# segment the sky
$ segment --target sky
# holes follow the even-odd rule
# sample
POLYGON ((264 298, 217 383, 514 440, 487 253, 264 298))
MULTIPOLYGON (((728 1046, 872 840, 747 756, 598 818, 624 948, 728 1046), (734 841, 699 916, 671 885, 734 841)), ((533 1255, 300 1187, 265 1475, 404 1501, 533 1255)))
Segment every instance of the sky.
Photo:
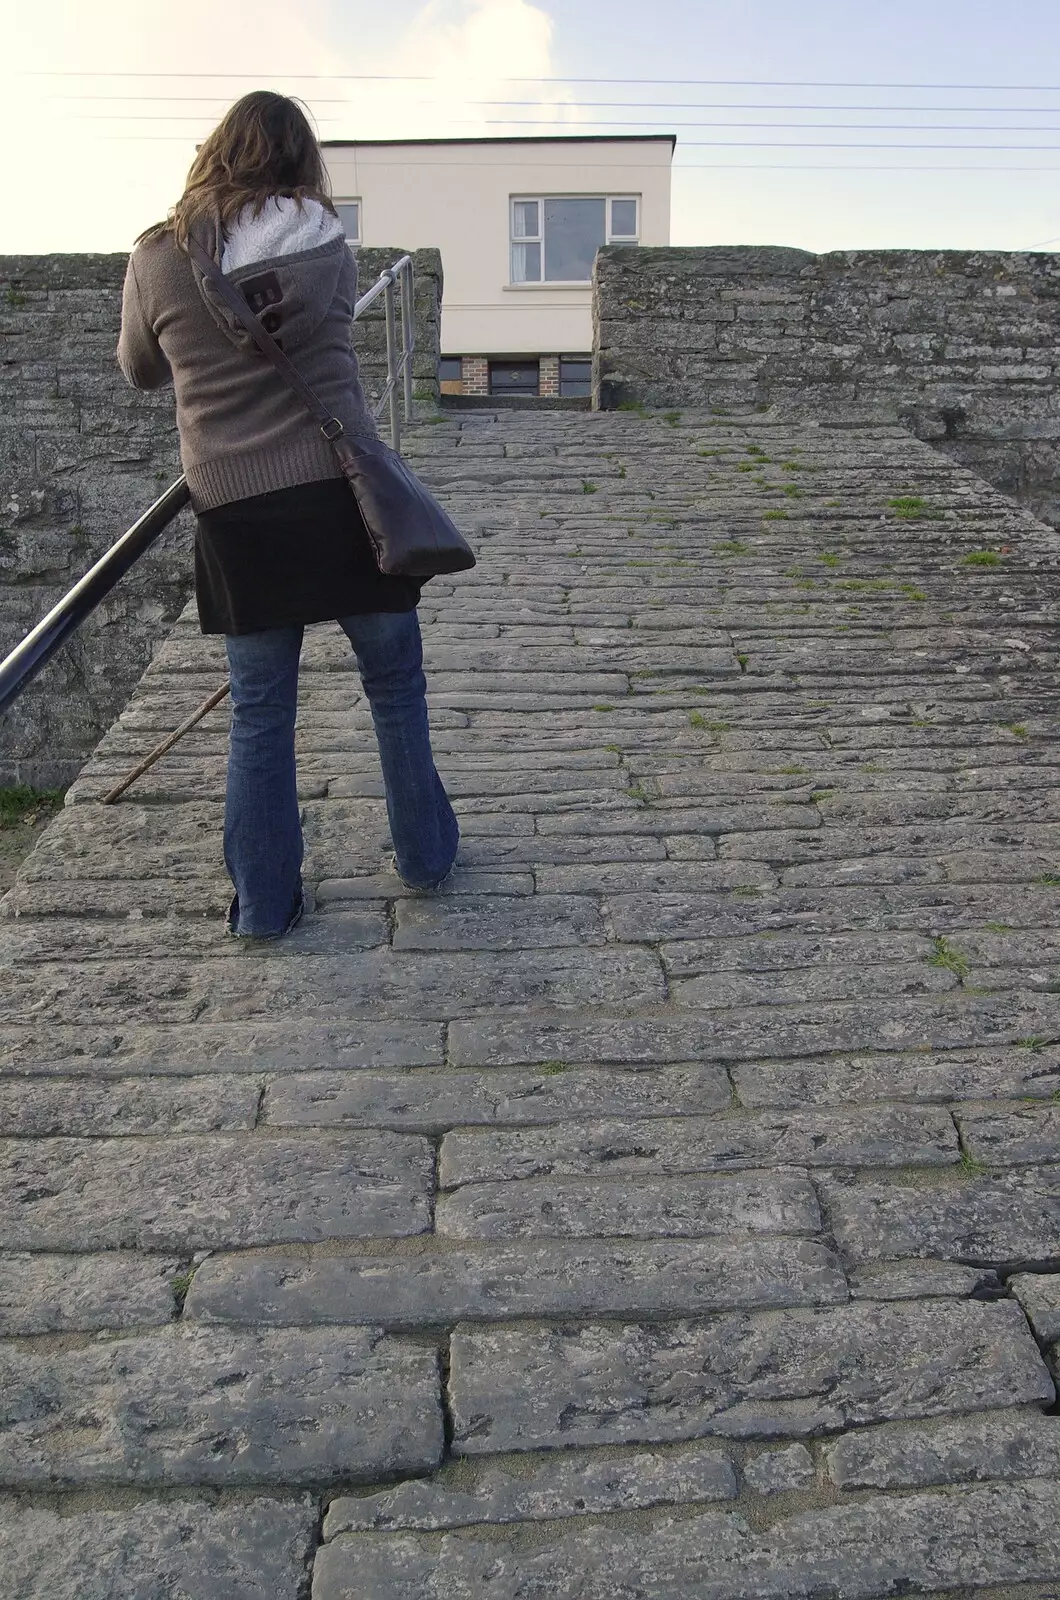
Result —
POLYGON ((877 248, 1060 249, 1060 5, 1046 0, 682 0, 277 0, 51 0, 12 9, 5 22, 0 84, 0 131, 9 160, 8 202, 0 215, 0 254, 123 249, 178 198, 196 145, 237 96, 259 86, 299 95, 311 108, 322 138, 462 137, 574 132, 676 134, 671 238, 676 245, 773 244, 818 251, 877 248), (11 176, 11 151, 27 151, 27 182, 11 176))

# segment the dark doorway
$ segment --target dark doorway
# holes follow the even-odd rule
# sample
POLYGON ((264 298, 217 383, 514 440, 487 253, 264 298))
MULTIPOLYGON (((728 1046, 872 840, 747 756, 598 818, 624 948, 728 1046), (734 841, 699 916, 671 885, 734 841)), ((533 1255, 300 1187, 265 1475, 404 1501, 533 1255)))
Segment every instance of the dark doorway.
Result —
POLYGON ((489 361, 489 391, 491 395, 533 397, 539 395, 539 362, 535 361, 489 361))

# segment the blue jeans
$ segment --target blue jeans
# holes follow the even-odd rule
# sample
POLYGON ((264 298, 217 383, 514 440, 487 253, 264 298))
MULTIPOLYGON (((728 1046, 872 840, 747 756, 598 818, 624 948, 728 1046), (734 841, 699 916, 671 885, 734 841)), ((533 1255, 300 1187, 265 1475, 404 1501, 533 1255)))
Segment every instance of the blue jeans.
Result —
MULTIPOLYGON (((225 814, 225 860, 238 897, 232 930, 243 936, 274 937, 286 932, 301 904, 303 844, 296 784, 294 741, 302 625, 292 625, 244 635, 225 636, 231 679, 232 717, 225 814)), ((455 858, 459 835, 457 821, 434 764, 430 743, 418 616, 414 610, 406 613, 374 613, 338 619, 353 648, 374 721, 398 873, 410 887, 430 887, 446 876, 455 858)))

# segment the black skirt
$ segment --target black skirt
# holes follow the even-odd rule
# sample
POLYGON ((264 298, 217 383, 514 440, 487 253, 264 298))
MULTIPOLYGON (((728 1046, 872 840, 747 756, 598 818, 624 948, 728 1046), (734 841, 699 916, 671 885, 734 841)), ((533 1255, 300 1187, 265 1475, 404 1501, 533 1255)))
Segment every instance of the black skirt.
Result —
POLYGON ((410 611, 418 605, 422 580, 384 576, 379 572, 357 504, 346 479, 329 479, 262 494, 198 513, 195 546, 195 591, 202 632, 242 634, 293 624, 307 624, 355 614, 410 611))

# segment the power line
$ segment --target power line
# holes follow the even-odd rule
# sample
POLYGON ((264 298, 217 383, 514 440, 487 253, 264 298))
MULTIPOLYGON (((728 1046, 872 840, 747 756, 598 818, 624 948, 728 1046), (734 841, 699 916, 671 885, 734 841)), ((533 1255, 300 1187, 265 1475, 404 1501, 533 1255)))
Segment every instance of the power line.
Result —
MULTIPOLYGON (((867 89, 927 89, 948 92, 1043 92, 1060 93, 1060 85, 1030 84, 962 84, 841 80, 754 80, 632 77, 588 77, 491 75, 499 82, 519 83, 648 85, 710 87, 854 88, 867 89)), ((174 78, 261 82, 266 73, 101 70, 97 69, 42 69, 26 72, 28 77, 139 78, 174 78)), ((362 74, 293 72, 285 69, 276 75, 291 80, 341 82, 439 82, 439 74, 362 74)))
MULTIPOLYGON (((1019 173, 1049 174, 1060 171, 1060 167, 1033 165, 1009 166, 997 164, 938 164, 798 163, 714 162, 674 162, 669 169, 672 174, 700 170, 756 171, 765 170, 788 172, 821 171, 847 172, 884 171, 914 174, 936 172, 981 174, 988 173, 1019 173)), ((155 142, 177 143, 189 149, 194 146, 194 137, 175 135, 104 135, 93 135, 95 142, 116 142, 134 145, 155 142)), ((403 167, 427 167, 436 171, 464 168, 478 170, 488 167, 502 167, 510 172, 511 163, 449 159, 443 162, 405 162, 403 167)), ((624 170, 659 172, 658 163, 625 163, 624 170)), ((542 160, 534 163, 536 168, 552 167, 570 173, 569 163, 542 160)), ((871 148, 917 149, 923 147, 898 145, 871 148)), ((1040 147, 1046 150, 1056 147, 1040 147)))
MULTIPOLYGON (((961 131, 994 133, 1012 131, 1046 133, 1060 133, 1060 126, 1020 125, 998 125, 985 129, 977 125, 950 124, 939 128, 935 124, 871 123, 826 123, 735 121, 696 121, 670 122, 669 127, 705 128, 821 130, 842 131, 927 131, 951 133, 961 131)), ((542 126, 578 129, 605 126, 655 127, 665 120, 661 118, 646 122, 631 122, 625 119, 598 119, 559 124, 553 119, 515 119, 498 117, 478 119, 446 119, 449 126, 542 126)), ((202 117, 190 114, 146 113, 90 113, 79 117, 79 121, 191 122, 201 126, 202 117)), ((337 115, 319 119, 325 124, 347 120, 337 115)))
MULTIPOLYGON (((988 115, 1007 114, 1056 114, 1060 106, 958 106, 890 105, 754 102, 589 101, 573 100, 546 102, 539 100, 472 100, 460 98, 456 103, 464 107, 511 107, 525 109, 553 105, 560 109, 611 109, 807 111, 907 113, 950 115, 960 113, 988 115)), ((159 95, 145 93, 141 95, 54 95, 45 97, 51 102, 73 101, 111 103, 148 101, 152 104, 158 104, 159 95)), ((225 97, 164 95, 164 101, 170 103, 189 103, 226 104, 225 97)), ((443 100, 417 100, 404 102, 402 108, 448 107, 455 103, 451 96, 443 100)), ((355 103, 347 96, 343 98, 315 98, 313 106, 332 105, 352 107, 355 103)))
MULTIPOLYGON (((898 142, 792 141, 747 140, 684 140, 682 148, 749 149, 916 150, 993 152, 999 154, 1033 152, 1051 153, 1060 149, 1060 144, 1042 145, 1001 145, 957 143, 953 144, 898 142)), ((195 135, 104 135, 95 135, 98 141, 139 143, 146 142, 176 142, 184 144, 194 143, 195 135)), ((431 165, 457 165, 480 166, 486 163, 459 163, 431 163, 431 165)), ((359 141, 349 140, 353 145, 359 141)))

